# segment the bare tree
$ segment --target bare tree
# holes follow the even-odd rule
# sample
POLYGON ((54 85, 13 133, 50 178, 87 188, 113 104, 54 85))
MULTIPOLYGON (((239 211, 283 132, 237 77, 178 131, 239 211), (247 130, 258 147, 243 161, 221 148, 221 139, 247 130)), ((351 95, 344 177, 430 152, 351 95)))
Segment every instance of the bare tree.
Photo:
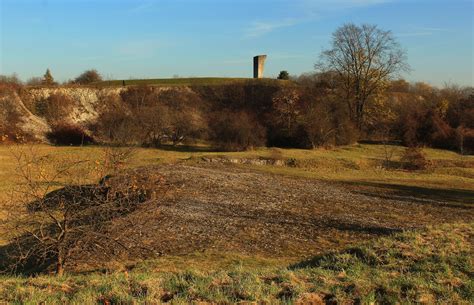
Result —
POLYGON ((272 101, 276 116, 280 123, 286 127, 288 131, 292 130, 300 113, 300 101, 301 97, 299 92, 295 89, 285 89, 278 92, 272 101))
POLYGON ((308 138, 308 140, 312 148, 329 145, 335 142, 330 139, 334 137, 337 131, 338 125, 334 121, 332 111, 328 102, 321 102, 319 103, 314 103, 307 108, 303 117, 303 126, 308 138))
POLYGON ((43 78, 39 77, 32 77, 28 79, 26 83, 29 86, 40 86, 43 82, 43 78))
POLYGON ((388 81, 399 72, 408 70, 405 53, 390 31, 384 31, 373 25, 365 25, 346 24, 336 30, 333 34, 332 47, 322 52, 319 62, 315 65, 316 69, 325 72, 329 71, 336 72, 340 79, 343 97, 347 102, 351 116, 360 131, 363 124, 365 109, 367 103, 373 95, 382 90, 388 85, 388 81))

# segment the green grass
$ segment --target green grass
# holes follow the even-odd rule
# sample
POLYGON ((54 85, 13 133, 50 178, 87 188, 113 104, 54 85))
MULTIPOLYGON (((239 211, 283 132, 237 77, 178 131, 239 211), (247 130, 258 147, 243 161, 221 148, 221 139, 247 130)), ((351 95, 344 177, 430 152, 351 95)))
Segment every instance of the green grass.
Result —
MULTIPOLYGON (((273 79, 263 79, 241 78, 233 78, 211 77, 200 77, 198 78, 176 78, 154 79, 140 79, 124 80, 126 85, 142 85, 165 86, 212 86, 217 85, 240 84, 249 82, 253 83, 274 84, 287 84, 291 82, 273 79)), ((123 86, 123 80, 112 80, 110 81, 105 81, 93 84, 99 86, 123 86)))
POLYGON ((358 302, 365 304, 410 304, 414 303, 431 304, 472 304, 474 300, 473 257, 472 240, 474 236, 474 223, 468 224, 454 224, 431 227, 421 231, 408 231, 338 252, 329 253, 301 262, 291 263, 244 257, 233 254, 220 254, 219 258, 202 254, 196 257, 178 258, 171 257, 145 262, 110 272, 67 275, 63 277, 41 276, 32 278, 8 276, 0 277, 0 300, 14 304, 54 304, 58 303, 89 304, 108 301, 114 304, 152 304, 170 300, 174 304, 188 304, 194 301, 200 301, 224 304, 258 301, 269 303, 286 303, 335 300, 343 304, 358 302), (223 264, 199 264, 200 261, 219 261, 223 264), (175 263, 186 261, 183 265, 175 263))

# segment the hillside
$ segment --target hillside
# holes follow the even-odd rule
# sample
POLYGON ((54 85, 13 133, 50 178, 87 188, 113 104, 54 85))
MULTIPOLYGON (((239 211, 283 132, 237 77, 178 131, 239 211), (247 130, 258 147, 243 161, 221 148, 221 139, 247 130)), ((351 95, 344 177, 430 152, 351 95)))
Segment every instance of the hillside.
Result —
POLYGON ((10 128, 2 127, 13 135, 21 134, 24 139, 33 141, 48 142, 46 135, 57 120, 62 123, 75 125, 85 129, 88 133, 92 133, 91 126, 97 123, 100 115, 117 107, 124 107, 122 103, 117 104, 116 100, 121 100, 121 95, 128 90, 144 85, 148 86, 158 101, 167 99, 179 105, 185 105, 187 100, 192 107, 202 108, 209 104, 218 103, 223 99, 228 103, 235 100, 239 103, 252 103, 256 98, 270 104, 272 93, 287 86, 293 86, 290 82, 271 79, 201 78, 181 78, 175 79, 126 80, 126 86, 122 86, 122 81, 106 81, 89 86, 28 86, 17 89, 0 88, 0 120, 5 121, 11 121, 10 128), (248 95, 247 99, 241 95, 248 95))

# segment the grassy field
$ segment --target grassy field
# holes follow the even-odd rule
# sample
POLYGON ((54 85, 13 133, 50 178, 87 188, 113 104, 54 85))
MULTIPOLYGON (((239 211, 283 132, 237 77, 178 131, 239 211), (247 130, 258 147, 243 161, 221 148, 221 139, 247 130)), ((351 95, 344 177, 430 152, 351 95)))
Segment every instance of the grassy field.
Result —
MULTIPOLYGON (((133 156, 125 166, 131 167, 178 162, 186 160, 197 161, 206 156, 210 157, 252 159, 261 158, 290 159, 295 161, 295 167, 271 166, 239 165, 243 167, 249 167, 263 171, 279 174, 311 178, 333 182, 374 185, 400 186, 430 190, 449 190, 462 196, 462 191, 474 191, 474 156, 462 156, 456 153, 444 150, 424 149, 428 159, 433 164, 431 168, 421 171, 386 170, 381 167, 385 154, 385 148, 381 145, 357 145, 342 147, 329 150, 322 149, 312 150, 264 148, 246 152, 213 152, 205 147, 185 147, 158 149, 136 148, 133 156)), ((57 147, 46 145, 36 145, 32 146, 0 146, 0 201, 18 182, 18 178, 15 174, 16 163, 14 155, 22 151, 33 150, 36 155, 49 155, 56 158, 69 158, 73 160, 88 160, 99 161, 104 157, 103 148, 98 146, 76 147, 57 147)), ((393 153, 394 162, 399 160, 404 151, 403 147, 394 146, 389 148, 393 153)))
POLYGON ((118 80, 104 81, 99 83, 93 84, 99 86, 122 86, 124 80, 126 85, 142 85, 165 86, 204 86, 223 85, 239 83, 252 82, 266 83, 269 84, 275 83, 282 84, 289 83, 288 81, 284 81, 273 79, 258 79, 258 80, 250 78, 235 78, 203 77, 198 78, 176 78, 154 79, 142 79, 122 80, 118 80))
MULTIPOLYGON (((214 302, 223 304, 261 300, 271 303, 305 303, 323 304, 335 299, 340 303, 384 304, 403 303, 444 303, 467 304, 474 302, 473 260, 474 222, 430 226, 426 229, 414 231, 410 230, 380 238, 335 252, 330 249, 318 256, 303 261, 294 257, 279 258, 222 252, 205 251, 179 256, 167 255, 155 260, 110 262, 104 269, 89 273, 70 274, 61 278, 45 275, 32 278, 20 276, 0 276, 0 302, 21 304, 60 303, 86 304, 99 302, 117 304, 172 302, 176 304, 186 304, 192 301, 214 302)), ((382 167, 387 150, 392 154, 391 162, 396 165, 404 151, 404 147, 358 144, 329 150, 323 149, 311 150, 264 148, 246 152, 215 152, 205 146, 183 147, 165 147, 161 149, 135 148, 125 167, 134 168, 151 165, 182 163, 189 165, 205 162, 209 159, 233 162, 233 167, 288 177, 313 179, 366 194, 386 195, 390 198, 411 201, 425 198, 434 202, 441 202, 469 215, 474 199, 474 157, 460 155, 449 151, 430 149, 423 150, 432 165, 424 171, 387 170, 382 167), (249 160, 284 160, 292 166, 244 164, 249 160)), ((7 200, 9 191, 15 189, 20 180, 16 172, 15 155, 23 153, 49 157, 56 160, 88 160, 93 164, 100 164, 105 158, 105 148, 96 146, 78 147, 57 147, 45 145, 12 146, 0 146, 0 201, 7 200)), ((83 176, 85 182, 97 182, 100 177, 94 174, 83 176)))
POLYGON ((147 262, 112 272, 71 275, 62 277, 40 276, 32 278, 18 277, 0 277, 0 301, 16 304, 138 304, 152 304, 164 302, 175 304, 188 304, 196 301, 202 304, 230 304, 240 302, 247 304, 256 301, 272 304, 282 303, 311 304, 337 304, 330 302, 337 300, 339 304, 470 304, 474 303, 473 256, 472 242, 474 237, 474 224, 443 225, 416 232, 408 231, 345 250, 321 255, 305 261, 292 263, 272 261, 260 258, 246 258, 233 255, 208 256, 203 255, 187 259, 185 263, 179 258, 169 258, 147 262), (209 264, 208 261, 219 261, 221 264, 209 264))

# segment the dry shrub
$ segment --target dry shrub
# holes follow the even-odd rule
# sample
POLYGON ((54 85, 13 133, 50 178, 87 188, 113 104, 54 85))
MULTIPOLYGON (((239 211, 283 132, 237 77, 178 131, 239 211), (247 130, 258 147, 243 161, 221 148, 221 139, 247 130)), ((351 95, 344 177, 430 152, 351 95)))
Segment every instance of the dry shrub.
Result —
POLYGON ((175 90, 159 91, 149 86, 138 86, 129 88, 120 94, 122 100, 117 107, 106 109, 100 116, 98 122, 98 131, 101 136, 112 143, 119 144, 133 142, 146 146, 157 147, 164 143, 171 143, 175 145, 191 141, 205 134, 207 128, 206 121, 199 106, 201 103, 195 95, 175 90))
POLYGON ((18 125, 20 122, 20 116, 13 105, 8 101, 3 98, 0 102, 0 142, 14 141, 14 140, 20 132, 18 125))
POLYGON ((32 135, 25 133, 21 127, 22 121, 22 114, 20 110, 20 105, 17 105, 18 99, 16 96, 15 88, 11 86, 3 86, 0 83, 0 143, 21 143, 33 140, 32 139, 32 135))
POLYGON ((109 174, 114 175, 120 172, 125 169, 127 164, 129 164, 130 159, 135 155, 136 151, 135 147, 105 147, 103 150, 103 156, 102 158, 103 162, 102 167, 104 171, 104 175, 109 174))
POLYGON ((36 102, 35 107, 35 113, 40 116, 45 118, 49 122, 53 124, 59 121, 63 121, 73 108, 74 102, 69 96, 59 93, 54 93, 45 99, 40 100, 36 102))
POLYGON ((157 97, 156 93, 154 92, 154 88, 150 86, 143 85, 141 86, 129 87, 126 91, 122 91, 120 95, 124 103, 130 107, 134 111, 139 111, 148 106, 155 104, 157 97))
MULTIPOLYGON (((106 177, 96 184, 90 184, 89 180, 98 178, 108 167, 101 167, 99 162, 48 155, 40 155, 36 150, 25 150, 21 149, 13 155, 18 163, 17 172, 21 182, 12 199, 6 203, 5 209, 8 213, 8 222, 5 222, 6 238, 9 242, 3 249, 0 269, 30 273, 31 272, 54 271, 60 276, 68 265, 75 266, 82 261, 102 266, 109 259, 138 249, 131 248, 127 235, 117 233, 112 230, 114 222, 137 210, 148 200, 162 198, 161 194, 167 190, 162 175, 155 172, 144 175, 139 171, 116 173, 106 177)), ((129 157, 128 150, 117 150, 112 152, 114 160, 104 160, 104 164, 116 166, 117 158, 123 160, 129 157)), ((104 157, 111 158, 111 152, 105 152, 104 157)), ((126 223, 127 227, 133 227, 135 223, 126 223)), ((151 251, 144 247, 139 251, 151 251)))
POLYGON ((283 151, 281 149, 274 147, 270 149, 270 158, 274 160, 283 160, 284 158, 283 151))
POLYGON ((247 113, 242 111, 236 113, 228 111, 213 114, 210 123, 209 121, 211 141, 212 139, 220 149, 228 151, 238 151, 250 149, 254 147, 265 145, 266 133, 264 127, 259 124, 257 120, 247 113))
POLYGON ((95 143, 95 142, 92 136, 90 136, 84 128, 78 125, 67 123, 61 122, 63 123, 57 123, 51 127, 51 131, 47 135, 48 140, 52 143, 56 145, 71 145, 75 146, 86 145, 95 143))
POLYGON ((430 164, 421 148, 417 147, 408 147, 405 151, 401 159, 404 168, 408 170, 423 170, 428 168, 430 164))
POLYGON ((97 122, 93 128, 102 141, 112 144, 119 145, 124 145, 136 142, 140 129, 135 119, 131 115, 120 109, 112 108, 101 113, 98 118, 97 122))

